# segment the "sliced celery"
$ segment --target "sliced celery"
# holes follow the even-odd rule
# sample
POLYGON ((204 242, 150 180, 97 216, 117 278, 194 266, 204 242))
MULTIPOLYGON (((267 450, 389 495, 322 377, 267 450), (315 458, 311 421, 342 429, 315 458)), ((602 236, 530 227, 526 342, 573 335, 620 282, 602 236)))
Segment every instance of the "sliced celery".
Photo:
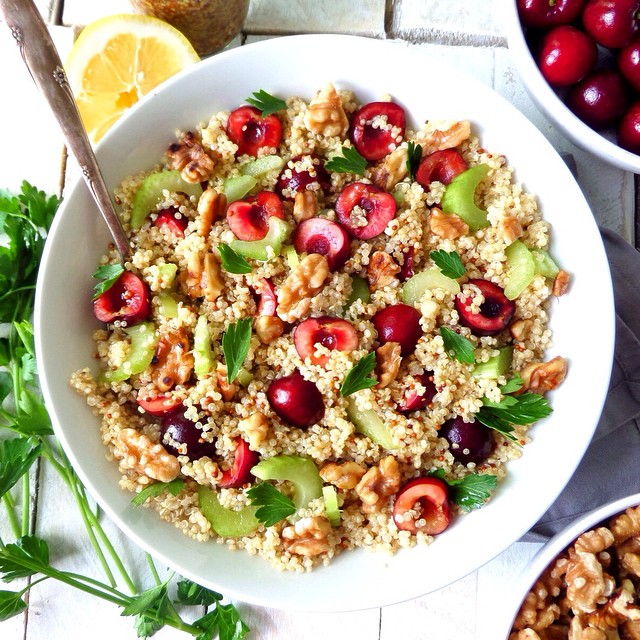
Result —
POLYGON ((202 379, 213 370, 214 360, 207 320, 204 315, 199 315, 194 332, 194 345, 193 349, 194 363, 194 371, 198 379, 202 379))
POLYGON ((260 178, 273 171, 280 171, 285 163, 284 159, 276 155, 267 155, 248 162, 242 166, 240 170, 243 175, 251 176, 256 178, 260 178))
POLYGON ((355 274, 351 276, 352 284, 352 290, 345 303, 345 308, 347 309, 358 299, 362 300, 365 305, 370 301, 370 291, 367 282, 363 277, 355 274))
POLYGON ((135 193, 133 203, 130 222, 132 229, 139 229, 144 223, 149 213, 155 210, 156 206, 163 196, 163 191, 166 190, 171 193, 184 193, 190 196, 199 196, 203 193, 200 184, 189 183, 183 180, 179 171, 174 170, 153 173, 146 177, 141 186, 135 193))
POLYGON ((221 505, 214 490, 200 485, 198 489, 199 505, 202 512, 205 517, 210 523, 215 532, 220 536, 225 537, 239 537, 248 535, 257 529, 260 523, 255 515, 256 507, 248 506, 238 510, 229 509, 221 505))
POLYGON ((445 189, 441 204, 442 210, 448 214, 456 214, 466 222, 471 232, 488 226, 487 212, 475 205, 475 193, 479 184, 489 173, 490 167, 485 164, 479 164, 468 169, 455 177, 445 189))
POLYGON ((292 270, 296 268, 299 264, 299 257, 293 245, 285 245, 282 249, 282 253, 284 256, 290 269, 292 270))
POLYGON ((477 378, 483 378, 496 379, 507 374, 510 370, 514 348, 506 346, 499 349, 498 355, 493 356, 486 361, 475 365, 471 375, 477 378))
POLYGON ((330 523, 334 527, 338 527, 341 523, 341 516, 336 488, 330 485, 325 485, 322 489, 322 493, 325 505, 325 514, 330 523))
POLYGON ((516 299, 532 281, 535 275, 535 262, 532 253, 522 241, 516 239, 505 251, 508 269, 507 282, 504 291, 505 296, 510 300, 516 299))
POLYGON ((158 310, 160 315, 165 318, 174 318, 178 316, 178 304, 174 296, 168 293, 162 293, 157 296, 158 310))
POLYGON ((162 279, 164 285, 163 288, 168 289, 172 288, 174 284, 177 273, 177 265, 173 263, 164 263, 158 265, 158 271, 162 279))
POLYGON ((435 267, 418 273, 408 279, 402 287, 401 296, 402 301, 406 304, 413 305, 417 305, 427 290, 442 289, 455 295, 460 292, 460 285, 457 280, 448 277, 443 274, 439 268, 435 267))
POLYGON ((388 450, 393 450, 398 448, 397 444, 394 440, 392 433, 382 420, 374 409, 359 410, 353 398, 349 398, 347 409, 347 417, 355 426, 357 431, 388 450))
POLYGON ((288 481, 292 483, 294 488, 293 503, 298 510, 307 506, 311 501, 321 497, 323 483, 315 463, 309 458, 286 455, 280 455, 265 459, 250 469, 253 475, 262 480, 269 480, 288 481))
POLYGON ((249 241, 233 240, 229 246, 235 251, 243 256, 261 261, 266 261, 280 255, 284 241, 287 239, 291 232, 290 226, 283 220, 272 215, 269 219, 269 225, 267 235, 261 240, 249 241))
POLYGON ((239 200, 249 193, 256 186, 257 182, 256 178, 250 175, 240 175, 229 178, 223 182, 223 191, 228 203, 229 203, 239 200))
POLYGON ((131 376, 142 372, 150 365, 154 355, 157 342, 157 338, 154 324, 150 322, 146 322, 123 329, 130 338, 131 342, 128 356, 122 364, 115 370, 110 370, 106 371, 102 374, 102 378, 108 382, 117 382, 125 380, 131 376))
POLYGON ((548 251, 539 249, 532 249, 531 253, 534 259, 535 265, 535 270, 536 274, 539 274, 546 278, 555 278, 560 270, 548 251))
POLYGON ((235 379, 235 381, 243 387, 247 387, 254 378, 254 375, 249 371, 243 367, 241 367, 235 379))

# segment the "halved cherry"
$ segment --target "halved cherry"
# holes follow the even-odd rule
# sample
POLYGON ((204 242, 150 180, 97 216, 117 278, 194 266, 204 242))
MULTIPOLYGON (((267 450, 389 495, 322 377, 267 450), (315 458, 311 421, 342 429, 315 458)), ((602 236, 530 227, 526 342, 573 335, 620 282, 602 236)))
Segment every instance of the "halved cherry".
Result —
POLYGON ((437 181, 447 185, 453 180, 453 178, 467 170, 468 166, 461 154, 456 149, 444 149, 430 154, 423 158, 420 163, 416 172, 416 181, 424 187, 429 188, 431 182, 437 181))
POLYGON ((251 468, 259 462, 260 457, 258 453, 250 449, 248 443, 242 438, 235 438, 236 449, 233 464, 230 469, 223 471, 222 476, 217 485, 224 488, 237 488, 251 482, 252 479, 251 468))
POLYGON ((238 145, 237 155, 249 154, 247 155, 257 156, 260 149, 265 148, 278 148, 282 137, 282 125, 277 116, 273 114, 263 117, 260 111, 252 106, 242 106, 229 113, 227 124, 227 133, 232 142, 238 145))
POLYGON ((335 205, 335 209, 338 220, 349 233, 354 237, 361 240, 371 239, 383 232, 389 222, 396 216, 396 203, 392 195, 373 185, 361 182, 353 182, 343 188, 338 197, 335 205))
POLYGON ((401 346, 401 355, 405 356, 413 353, 419 340, 423 333, 420 323, 421 313, 413 307, 402 303, 398 303, 379 310, 371 319, 378 334, 378 339, 381 344, 389 342, 398 342, 401 346))
POLYGON ((516 307, 515 302, 508 299, 501 287, 489 281, 482 279, 470 279, 467 284, 476 286, 480 291, 484 299, 477 312, 471 310, 471 299, 460 294, 455 298, 455 307, 459 314, 461 324, 469 328, 475 336, 490 336, 498 334, 506 328, 513 317, 516 307))
POLYGON ((360 343, 357 332, 353 325, 347 320, 326 316, 306 319, 297 326, 294 332, 294 342, 297 352, 303 360, 309 358, 313 364, 324 366, 330 360, 328 355, 315 356, 316 344, 320 344, 330 350, 336 350, 350 352, 356 349, 360 343))
POLYGON ((228 206, 226 214, 227 221, 231 230, 238 239, 245 241, 261 240, 267 235, 269 225, 268 221, 271 215, 284 220, 284 211, 283 204, 279 197, 273 191, 263 191, 254 196, 233 202, 228 206))
POLYGON ((184 233, 188 225, 188 219, 178 211, 178 209, 174 207, 170 207, 158 211, 153 224, 157 227, 168 229, 177 236, 184 237, 184 233))
POLYGON ((405 530, 415 534, 419 532, 429 535, 436 535, 441 533, 449 526, 451 517, 448 496, 448 485, 437 477, 420 477, 406 483, 399 491, 396 497, 393 509, 393 519, 398 529, 405 530))
POLYGON ((328 173, 324 167, 324 163, 319 157, 309 154, 305 154, 291 159, 284 167, 277 181, 275 189, 280 196, 286 199, 294 199, 296 192, 307 190, 313 190, 323 192, 329 191, 331 184, 331 179, 328 173))
POLYGON ((434 377, 432 372, 426 372, 423 374, 415 376, 420 384, 425 388, 424 392, 420 393, 411 388, 406 390, 402 401, 397 407, 398 411, 405 413, 422 409, 428 406, 432 401, 437 392, 437 390, 433 379, 434 377))
POLYGON ((297 227, 294 238, 294 245, 297 253, 314 253, 323 255, 327 258, 329 269, 333 271, 341 268, 350 256, 350 240, 344 229, 338 224, 325 218, 316 217, 301 222, 297 227))
POLYGON ((394 102, 372 102, 363 106, 354 114, 349 135, 357 151, 368 161, 374 161, 379 160, 395 149, 402 142, 405 132, 406 120, 403 108, 394 102))
POLYGON ((259 298, 257 309, 257 316, 272 316, 276 315, 277 302, 277 298, 274 285, 268 278, 263 278, 258 281, 255 291, 259 298))
POLYGON ((117 321, 126 322, 129 327, 147 319, 151 311, 151 297, 149 287, 141 278, 129 271, 124 271, 112 286, 93 301, 93 311, 97 319, 106 323, 113 323, 117 321))
POLYGON ((413 246, 409 246, 403 254, 403 261, 399 275, 399 279, 404 282, 406 280, 410 278, 415 274, 414 269, 415 250, 413 246))
POLYGON ((148 413, 155 416, 162 416, 177 408, 182 403, 181 399, 171 395, 161 394, 153 398, 146 398, 138 396, 136 399, 138 405, 148 413))

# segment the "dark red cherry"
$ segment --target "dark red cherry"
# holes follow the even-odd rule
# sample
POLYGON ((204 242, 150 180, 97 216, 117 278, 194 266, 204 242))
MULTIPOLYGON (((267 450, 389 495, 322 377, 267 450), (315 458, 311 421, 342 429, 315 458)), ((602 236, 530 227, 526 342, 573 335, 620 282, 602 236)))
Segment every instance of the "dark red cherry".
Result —
POLYGON ((449 451, 457 461, 465 465, 471 462, 478 464, 486 460, 493 448, 493 437, 490 429, 478 421, 465 422, 461 417, 456 417, 445 422, 440 429, 439 435, 447 440, 449 444, 449 451))
POLYGON ((538 58, 538 64, 542 74, 550 85, 557 87, 565 87, 573 85, 583 79, 595 66, 597 59, 597 47, 593 38, 584 32, 570 25, 563 25, 553 29, 543 37, 538 58))
POLYGON ((431 182, 437 181, 447 185, 458 175, 467 170, 468 166, 461 154, 456 149, 446 149, 431 153, 421 160, 416 173, 416 181, 428 190, 431 182))
POLYGON ((598 43, 604 47, 615 49, 626 46, 631 40, 634 34, 638 29, 638 13, 640 9, 640 2, 636 0, 589 0, 585 6, 582 17, 583 24, 586 30, 598 43))
POLYGON ((636 154, 640 155, 640 101, 637 101, 629 107, 621 119, 618 131, 618 144, 622 147, 636 154))
POLYGON ((621 75, 616 71, 608 69, 600 69, 591 73, 571 89, 567 99, 567 105, 579 118, 594 129, 599 130, 612 126, 625 111, 627 104, 627 92, 621 75))
POLYGON ((278 148, 282 135, 282 126, 278 117, 274 114, 263 117, 260 111, 252 106, 243 106, 232 111, 229 115, 227 123, 227 133, 231 141, 238 145, 237 155, 249 154, 256 157, 262 148, 278 148))
POLYGON ((158 211, 153 224, 158 227, 168 229, 178 237, 184 237, 184 233, 188 225, 188 219, 183 215, 174 207, 170 207, 158 211))
POLYGON ((249 448, 249 444, 242 438, 235 438, 236 448, 232 465, 230 469, 223 471, 221 479, 218 482, 218 486, 225 488, 239 488, 252 481, 251 469, 259 462, 260 458, 259 454, 249 448))
POLYGON ((349 134, 356 149, 366 160, 371 161, 379 160, 395 149, 403 141, 405 130, 405 114, 403 108, 392 102, 372 102, 363 106, 354 114, 349 134))
POLYGON ((327 258, 329 269, 333 271, 341 268, 350 256, 350 240, 344 229, 338 224, 325 218, 315 217, 301 222, 296 229, 294 237, 294 245, 297 253, 315 253, 323 255, 327 258))
POLYGON ((476 286, 485 299, 480 305, 478 312, 472 310, 472 300, 459 293, 454 300, 455 307, 458 312, 461 324, 469 328, 475 336, 489 336, 498 334, 508 326, 515 312, 515 302, 510 300, 505 296, 502 288, 492 282, 481 279, 470 279, 467 284, 476 286))
POLYGON ((105 323, 124 322, 129 326, 143 322, 149 317, 151 310, 151 295, 148 285, 138 276, 128 271, 124 271, 112 286, 93 301, 93 311, 97 319, 105 323))
POLYGON ((213 457, 215 454, 215 444, 207 441, 202 438, 202 431, 198 428, 194 422, 185 416, 185 409, 181 407, 165 416, 161 422, 161 441, 166 450, 175 455, 181 455, 179 450, 172 442, 186 445, 186 455, 191 459, 198 459, 204 456, 213 457))
POLYGON ((405 356, 413 353, 419 340, 423 333, 420 323, 421 314, 414 307, 401 303, 384 307, 373 316, 372 321, 378 334, 378 339, 381 344, 389 342, 398 342, 401 346, 401 355, 405 356))
POLYGON ((392 195, 371 184, 360 182, 353 182, 343 188, 339 195, 335 205, 336 214, 338 221, 352 236, 361 240, 370 239, 382 233, 390 221, 396 216, 396 203, 392 195))
POLYGON ((517 0, 517 6, 521 22, 525 27, 547 29, 564 24, 569 24, 576 20, 579 16, 587 0, 517 0))
POLYGON ((324 402, 322 395, 314 383, 304 379, 300 372, 296 371, 294 373, 274 380, 267 389, 267 398, 273 411, 285 422, 297 427, 308 427, 322 420, 325 411, 324 402))
POLYGON ((328 172, 324 167, 324 163, 318 156, 307 154, 293 158, 286 164, 281 173, 276 184, 276 192, 283 198, 293 200, 297 192, 308 190, 315 191, 321 193, 329 191, 331 187, 331 179, 328 172))

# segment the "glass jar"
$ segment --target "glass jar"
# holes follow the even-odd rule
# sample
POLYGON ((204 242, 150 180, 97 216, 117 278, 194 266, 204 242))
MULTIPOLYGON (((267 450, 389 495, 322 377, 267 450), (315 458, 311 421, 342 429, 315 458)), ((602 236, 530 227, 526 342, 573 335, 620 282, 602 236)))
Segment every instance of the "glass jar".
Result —
POLYGON ((171 24, 183 33, 189 40, 201 57, 220 50, 234 38, 242 29, 249 8, 249 0, 131 0, 133 7, 140 12, 157 17, 171 24))

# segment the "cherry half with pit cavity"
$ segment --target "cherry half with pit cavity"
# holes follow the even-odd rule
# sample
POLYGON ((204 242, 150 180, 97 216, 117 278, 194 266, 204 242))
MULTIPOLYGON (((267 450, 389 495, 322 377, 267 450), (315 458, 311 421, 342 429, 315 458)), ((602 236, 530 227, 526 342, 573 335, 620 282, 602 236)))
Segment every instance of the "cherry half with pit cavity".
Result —
POLYGON ((368 161, 376 161, 381 159, 397 148, 404 138, 406 122, 404 109, 399 105, 393 102, 372 102, 363 106, 354 113, 349 135, 357 151, 368 161))
POLYGON ((178 211, 178 209, 174 207, 168 207, 157 212, 156 217, 153 223, 156 227, 163 229, 163 228, 167 229, 178 237, 184 237, 188 224, 188 219, 178 211))
POLYGON ((338 197, 335 206, 338 222, 354 237, 361 240, 371 239, 383 232, 387 225, 396 216, 396 203, 392 195, 371 184, 360 182, 354 182, 343 188, 338 197))
POLYGON ((492 282, 482 279, 470 279, 467 284, 477 287, 484 298, 477 312, 471 309, 472 300, 462 294, 455 297, 454 303, 462 325, 468 327, 475 336, 490 336, 498 334, 508 326, 515 312, 515 302, 510 300, 506 297, 502 288, 492 282))
POLYGON ((282 198, 292 200, 294 199, 297 192, 308 190, 319 192, 325 192, 329 190, 331 186, 331 179, 329 174, 324 167, 324 163, 319 157, 310 154, 293 157, 283 169, 277 181, 275 190, 282 198))
POLYGON ((242 438, 236 438, 234 442, 236 446, 233 463, 230 469, 223 471, 221 479, 218 482, 218 486, 225 488, 239 488, 252 481, 251 469, 259 462, 260 458, 259 454, 249 448, 249 444, 242 438))
POLYGON ((269 218, 273 216, 284 220, 284 210, 282 202, 278 196, 273 191, 263 191, 254 196, 233 202, 227 208, 226 217, 229 228, 239 240, 246 241, 262 240, 267 235, 269 226, 269 218))
POLYGON ((439 478, 426 476, 414 479, 405 484, 399 491, 395 499, 393 510, 393 519, 398 529, 408 531, 413 534, 420 532, 429 535, 436 535, 442 533, 449 525, 451 519, 447 484, 439 478))
POLYGON ((263 117, 261 112, 254 106, 243 106, 236 109, 229 114, 227 125, 227 134, 232 142, 238 145, 237 156, 245 154, 256 156, 262 148, 278 148, 282 137, 282 125, 277 116, 273 114, 263 117))
POLYGON ((431 182, 437 181, 445 185, 447 185, 458 175, 467 170, 468 164, 457 150, 453 149, 444 149, 430 154, 423 158, 418 166, 416 173, 416 181, 426 189, 430 187, 431 182))
POLYGON ((100 321, 105 323, 124 322, 129 326, 141 323, 149 317, 151 310, 151 295, 148 285, 138 276, 128 271, 124 271, 112 286, 93 301, 93 309, 95 317, 100 321))
POLYGON ((344 229, 338 224, 325 218, 316 217, 305 220, 298 225, 293 240, 295 248, 298 253, 316 253, 325 256, 330 270, 334 271, 341 268, 350 256, 350 240, 344 229))
POLYGON ((324 366, 329 360, 329 355, 314 355, 316 350, 316 344, 320 344, 330 350, 336 350, 346 352, 351 352, 358 348, 359 342, 357 331, 349 321, 328 316, 313 318, 308 318, 298 325, 294 332, 294 342, 296 350, 304 361, 308 357, 313 364, 324 366))

